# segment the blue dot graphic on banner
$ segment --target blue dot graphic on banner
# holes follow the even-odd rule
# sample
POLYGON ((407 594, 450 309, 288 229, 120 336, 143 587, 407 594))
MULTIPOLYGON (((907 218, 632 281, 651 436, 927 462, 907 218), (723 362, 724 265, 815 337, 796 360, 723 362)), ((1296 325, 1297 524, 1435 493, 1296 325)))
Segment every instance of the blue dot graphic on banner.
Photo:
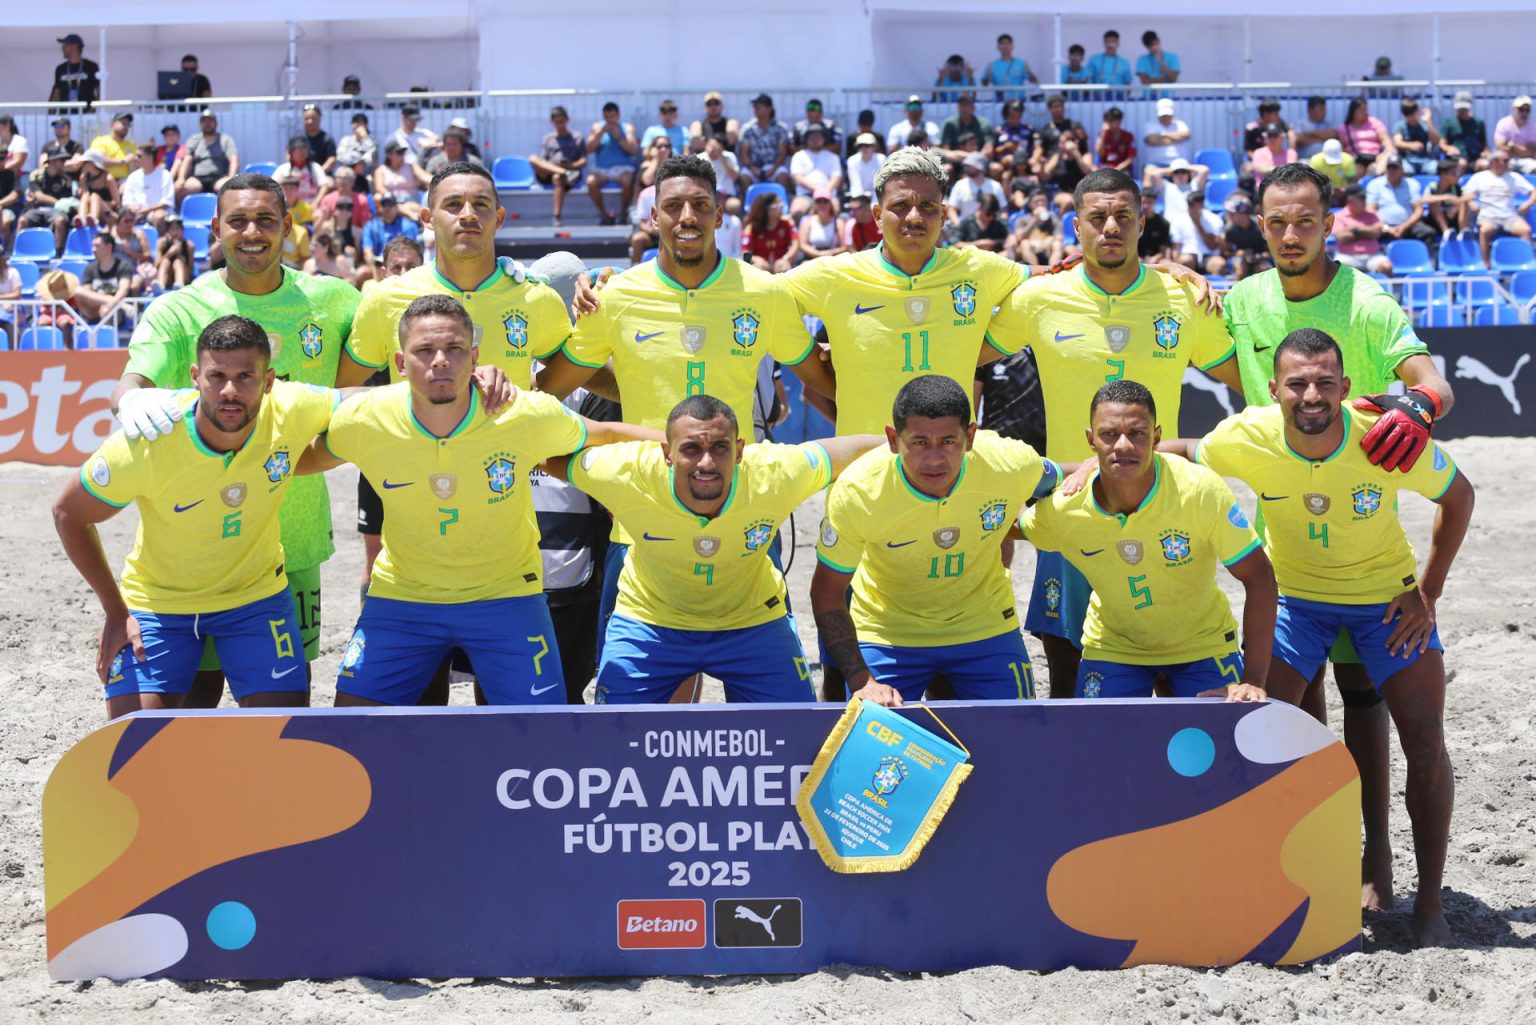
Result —
POLYGON ((1196 777, 1202 775, 1212 766, 1215 756, 1215 746, 1211 737, 1203 730, 1191 727, 1183 729, 1174 734, 1168 743, 1167 755, 1170 766, 1179 774, 1186 777, 1196 777))
POLYGON ((248 906, 238 901, 225 901, 212 908, 207 917, 206 927, 210 940, 217 946, 226 950, 238 950, 247 946, 253 939, 256 931, 256 917, 248 906))

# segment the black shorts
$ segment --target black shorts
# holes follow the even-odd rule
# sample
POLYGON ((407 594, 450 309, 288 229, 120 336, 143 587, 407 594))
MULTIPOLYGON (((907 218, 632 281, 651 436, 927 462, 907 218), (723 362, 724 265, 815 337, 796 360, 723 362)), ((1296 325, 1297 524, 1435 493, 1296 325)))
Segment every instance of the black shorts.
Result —
POLYGON ((193 176, 201 184, 203 192, 214 192, 217 184, 225 176, 217 175, 210 176, 193 176))
POLYGON ((358 502, 357 525, 358 533, 366 535, 381 535, 384 519, 384 511, 381 498, 364 475, 360 474, 358 480, 358 502))

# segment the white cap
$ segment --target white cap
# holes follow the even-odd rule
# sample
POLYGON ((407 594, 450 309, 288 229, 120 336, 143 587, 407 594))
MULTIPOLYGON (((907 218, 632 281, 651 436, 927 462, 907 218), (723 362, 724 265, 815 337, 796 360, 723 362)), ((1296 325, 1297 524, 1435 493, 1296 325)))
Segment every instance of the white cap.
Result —
POLYGON ((1173 115, 1175 111, 1175 106, 1174 101, 1170 98, 1165 97, 1159 99, 1156 104, 1156 112, 1158 116, 1173 115))
POLYGON ((1341 142, 1335 138, 1324 142, 1322 152, 1324 162, 1333 165, 1340 165, 1344 162, 1341 142))
POLYGON ((1187 159, 1180 157, 1172 159, 1168 166, 1168 171, 1191 170, 1191 165, 1187 159))
POLYGON ((466 118, 461 117, 454 117, 450 122, 450 127, 469 130, 470 126, 466 118))
POLYGON ((1520 95, 1515 98, 1512 103, 1512 108, 1518 109, 1519 108, 1532 106, 1532 97, 1529 95, 1520 95))

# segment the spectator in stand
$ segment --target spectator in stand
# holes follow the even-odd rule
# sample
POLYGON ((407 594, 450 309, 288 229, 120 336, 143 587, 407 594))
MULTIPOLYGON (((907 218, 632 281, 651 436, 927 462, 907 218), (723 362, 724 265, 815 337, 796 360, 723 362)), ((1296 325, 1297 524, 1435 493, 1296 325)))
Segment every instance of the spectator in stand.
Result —
POLYGON ((918 95, 914 94, 909 96, 905 105, 905 120, 893 125, 886 134, 886 151, 888 155, 908 145, 911 132, 916 129, 923 129, 928 139, 936 139, 939 135, 939 129, 934 122, 925 120, 923 101, 918 95))
POLYGON ((1440 135, 1429 110, 1421 107, 1415 98, 1403 98, 1400 105, 1402 118, 1393 128, 1392 142, 1408 174, 1433 174, 1441 156, 1440 135))
POLYGON ((365 182, 373 172, 378 156, 377 145, 370 133, 369 119, 367 113, 357 112, 351 117, 351 133, 340 140, 336 147, 336 166, 350 169, 365 182))
POLYGON ((590 155, 587 191, 598 211, 602 225, 613 226, 629 207, 634 187, 635 160, 640 150, 633 125, 622 120, 619 107, 615 102, 607 101, 602 108, 602 120, 593 124, 586 141, 586 149, 590 155), (619 184, 621 191, 618 214, 609 214, 603 197, 602 186, 611 182, 619 184))
POLYGON ((960 248, 971 247, 999 253, 1004 250, 1008 237, 1007 227, 1001 215, 1002 205, 995 194, 989 192, 982 195, 973 211, 960 220, 953 245, 960 248))
POLYGON ((433 131, 420 127, 421 108, 413 104, 408 104, 400 109, 400 125, 390 137, 390 141, 394 141, 401 146, 405 161, 410 164, 419 166, 425 163, 432 153, 441 147, 441 138, 433 131))
POLYGON ((1458 161, 1447 156, 1437 167, 1438 180, 1427 191, 1423 198, 1429 219, 1444 239, 1452 233, 1467 228, 1466 205, 1462 188, 1459 183, 1460 165, 1458 161))
POLYGON ((191 280, 194 256, 191 244, 185 237, 183 221, 179 215, 174 213, 166 217, 165 228, 157 246, 155 279, 160 292, 183 287, 191 280))
POLYGON ((124 213, 133 213, 137 219, 151 224, 158 232, 163 230, 165 219, 175 208, 175 186, 169 174, 157 159, 157 147, 151 144, 140 147, 139 165, 124 181, 121 196, 121 206, 124 213))
POLYGON ((321 122, 322 116, 320 108, 315 103, 307 103, 302 108, 301 117, 304 134, 308 144, 310 157, 327 175, 332 175, 337 164, 337 146, 335 141, 324 129, 321 122))
POLYGON ((74 32, 56 40, 61 45, 64 61, 56 66, 51 90, 48 99, 50 103, 93 104, 100 99, 99 67, 95 62, 83 58, 84 43, 82 37, 74 32))
POLYGON ((1251 154, 1266 145, 1265 132, 1270 125, 1277 125, 1286 137, 1288 146, 1292 142, 1290 128, 1281 117, 1281 105, 1278 99, 1272 98, 1261 99, 1258 109, 1258 117, 1253 121, 1247 123, 1244 128, 1242 148, 1244 153, 1251 154))
POLYGON ((310 202, 299 197, 299 187, 301 179, 297 173, 290 171, 284 171, 280 168, 273 178, 282 186, 286 209, 295 224, 310 228, 312 233, 313 223, 315 219, 314 208, 310 202))
POLYGON ((1138 255, 1143 262, 1175 259, 1171 243, 1171 227, 1169 222, 1157 209, 1157 197, 1152 191, 1143 191, 1141 195, 1141 231, 1138 241, 1138 255))
POLYGON ((74 348, 74 329, 77 311, 72 304, 79 287, 79 280, 74 274, 61 270, 54 270, 42 274, 35 288, 37 298, 48 304, 39 306, 35 311, 33 325, 40 327, 56 327, 63 333, 65 348, 74 348))
POLYGON ((344 77, 340 91, 349 98, 336 104, 334 109, 345 110, 372 109, 369 105, 358 99, 361 93, 361 85, 359 76, 355 74, 349 74, 344 77))
POLYGON ((798 231, 797 246, 802 260, 839 255, 847 250, 843 242, 843 234, 833 192, 824 187, 814 191, 812 210, 801 219, 798 231))
POLYGON ((1286 132, 1282 123, 1276 122, 1264 126, 1261 146, 1250 153, 1243 169, 1243 176, 1254 178, 1255 186, 1277 167, 1286 163, 1297 162, 1299 158, 1296 150, 1288 145, 1286 132))
MULTIPOLYGON (((0 247, 0 300, 18 300, 22 297, 23 287, 19 271, 9 265, 8 257, 3 247, 0 247)), ((17 312, 15 304, 11 302, 0 301, 0 339, 12 344, 16 341, 14 324, 17 312)))
POLYGON ((361 256, 371 276, 376 276, 386 248, 391 241, 402 237, 420 241, 420 231, 417 223, 401 215, 399 205, 392 196, 387 195, 381 199, 378 216, 370 220, 362 230, 361 243, 361 256))
POLYGON ((632 264, 643 262, 645 251, 659 246, 660 234, 654 218, 655 198, 656 186, 650 185, 640 190, 633 208, 630 220, 633 230, 630 239, 630 259, 632 264))
POLYGON ((51 122, 54 135, 52 142, 44 147, 45 153, 50 145, 60 148, 65 155, 65 170, 72 175, 77 175, 79 170, 79 161, 83 157, 84 147, 80 142, 72 137, 71 123, 67 117, 58 117, 51 122))
POLYGON ((406 149, 397 139, 391 138, 384 146, 384 159, 375 170, 373 176, 373 198, 375 209, 379 208, 384 195, 393 195, 403 215, 413 220, 418 219, 422 208, 420 198, 422 191, 430 186, 430 178, 419 165, 408 162, 406 149))
POLYGON ((1095 144, 1096 165, 1101 168, 1112 168, 1129 172, 1134 164, 1137 150, 1134 136, 1123 128, 1123 112, 1117 107, 1110 107, 1105 113, 1100 135, 1095 144))
MULTIPOLYGON (((291 220, 289 229, 283 239, 281 263, 296 270, 303 270, 312 255, 312 239, 309 227, 297 220, 291 220)), ((212 250, 222 250, 215 240, 211 245, 212 250)), ((212 257, 216 254, 210 251, 210 270, 215 266, 212 257)), ((284 188, 285 196, 291 190, 284 188)))
POLYGON ((334 188, 318 201, 315 208, 316 220, 329 220, 335 218, 340 210, 343 218, 350 221, 350 230, 342 233, 361 239, 360 233, 371 218, 373 213, 369 199, 369 191, 365 183, 360 184, 354 171, 346 166, 340 166, 334 178, 334 188))
POLYGON ((529 160, 537 180, 553 189, 553 225, 563 225, 563 213, 566 193, 580 181, 587 159, 587 152, 582 140, 569 130, 569 114, 563 106, 557 105, 550 110, 551 130, 542 137, 539 154, 530 156, 529 160))
POLYGON ((652 188, 656 183, 656 176, 663 162, 676 154, 671 139, 666 134, 653 137, 645 150, 639 170, 639 183, 642 188, 652 188))
POLYGON ((1377 215, 1367 209, 1364 189, 1357 185, 1350 185, 1344 189, 1344 205, 1333 214, 1333 234, 1337 240, 1336 261, 1360 271, 1391 276, 1392 264, 1382 251, 1381 238, 1386 227, 1377 215))
POLYGON ((858 252, 880 243, 882 239, 882 232, 873 214, 871 195, 850 196, 848 207, 850 215, 845 225, 845 244, 850 251, 858 252))
POLYGON ((304 273, 314 276, 330 276, 355 284, 357 275, 357 269, 353 261, 346 253, 340 240, 326 229, 314 236, 310 257, 303 264, 304 273))
POLYGON ((783 204, 776 194, 763 193, 754 198, 747 217, 743 240, 743 252, 757 268, 774 273, 782 273, 794 266, 798 255, 796 230, 784 211, 783 204))
POLYGON ((1156 32, 1148 29, 1141 37, 1143 45, 1147 52, 1138 58, 1135 68, 1136 74, 1143 86, 1176 83, 1182 71, 1178 54, 1165 51, 1156 32))
POLYGON ((1488 146, 1487 128, 1485 122, 1473 114, 1473 100, 1470 92, 1462 91, 1455 94, 1453 102, 1453 116, 1443 122, 1440 132, 1442 149, 1446 157, 1457 160, 1460 174, 1486 169, 1487 165, 1486 153, 1488 146))
POLYGON ((857 155, 858 145, 857 140, 859 136, 867 134, 874 138, 877 152, 885 155, 885 141, 875 127, 875 115, 873 110, 869 109, 860 110, 857 120, 857 130, 849 136, 846 147, 845 158, 850 159, 857 155))
POLYGON ((1381 56, 1375 61, 1373 72, 1364 78, 1368 81, 1402 81, 1402 75, 1394 73, 1391 57, 1381 56))
POLYGON ((848 193, 850 197, 865 197, 873 195, 873 184, 874 176, 884 164, 885 156, 879 152, 879 141, 877 136, 869 132, 863 132, 854 139, 856 151, 847 164, 848 193))
POLYGON ((734 153, 739 145, 741 127, 736 119, 726 117, 723 112, 723 100, 720 92, 711 90, 704 95, 705 114, 689 127, 690 140, 703 140, 693 142, 694 151, 701 151, 709 138, 718 138, 723 148, 734 153))
POLYGON ((1086 50, 1081 44, 1071 44, 1068 49, 1067 54, 1068 59, 1066 64, 1062 66, 1060 81, 1062 85, 1079 84, 1088 84, 1094 81, 1092 68, 1084 62, 1086 50))
POLYGON ((66 172, 66 153, 55 143, 49 143, 43 150, 44 164, 28 176, 26 206, 20 218, 20 227, 51 227, 55 236, 56 252, 62 252, 73 218, 79 207, 76 180, 66 172))
POLYGON ((1531 228, 1525 219, 1536 199, 1536 189, 1521 175, 1510 171, 1510 155, 1502 148, 1496 148, 1489 153, 1489 167, 1472 175, 1463 187, 1469 214, 1476 218, 1483 263, 1489 265, 1492 241, 1500 235, 1507 234, 1526 239, 1531 238, 1531 228), (1526 202, 1515 207, 1515 196, 1527 195, 1526 202))
POLYGON ((1172 243, 1177 249, 1177 258, 1181 263, 1206 275, 1223 275, 1227 269, 1226 254, 1229 248, 1224 235, 1225 229, 1221 215, 1206 209, 1204 192, 1196 189, 1187 195, 1187 216, 1170 221, 1172 243))
POLYGON ((162 144, 157 147, 157 163, 166 170, 172 181, 173 189, 181 169, 180 165, 186 161, 187 149, 181 142, 181 135, 178 125, 166 125, 162 130, 162 144))
POLYGON ((1330 139, 1323 144, 1321 151, 1308 161, 1309 165, 1329 177, 1333 189, 1342 190, 1352 185, 1360 173, 1354 156, 1344 151, 1340 139, 1330 139))
POLYGON ((450 127, 443 133, 443 147, 426 162, 425 171, 429 178, 443 168, 453 163, 468 163, 475 166, 484 167, 484 162, 480 156, 469 151, 469 138, 464 129, 457 127, 450 127))
POLYGON ((805 147, 805 135, 813 127, 819 127, 825 134, 826 148, 836 154, 840 154, 843 146, 842 135, 834 121, 825 117, 823 104, 820 99, 812 98, 807 101, 805 107, 805 118, 797 122, 793 130, 792 143, 795 148, 805 147))
POLYGON ((120 202, 120 194, 116 181, 106 170, 106 158, 99 151, 87 150, 78 183, 80 206, 77 224, 95 228, 109 224, 115 216, 120 202))
POLYGON ((1057 117, 1057 110, 1065 108, 1057 102, 1060 97, 1053 97, 1050 106, 1053 121, 1042 128, 1037 145, 1045 154, 1040 172, 1041 179, 1056 189, 1055 206, 1063 213, 1071 208, 1073 191, 1078 183, 1093 170, 1092 153, 1082 125, 1074 120, 1067 121, 1070 127, 1063 129, 1063 121, 1057 117))
POLYGON ((1006 196, 1000 184, 987 176, 989 162, 982 153, 970 153, 962 161, 962 178, 951 188, 946 205, 946 212, 951 227, 957 228, 963 220, 973 213, 984 196, 991 195, 1000 207, 1006 203, 1006 196))
POLYGON ((106 161, 106 169, 116 181, 121 182, 131 170, 135 162, 138 147, 127 137, 133 125, 133 116, 130 112, 116 114, 109 131, 94 138, 88 148, 102 154, 106 161))
MULTIPOLYGON (((946 62, 938 69, 934 85, 938 87, 974 87, 976 83, 974 71, 964 57, 958 54, 953 54, 947 58, 946 62)), ((933 96, 934 102, 955 102, 962 93, 952 88, 936 89, 933 96)))
POLYGON ((1191 132, 1186 122, 1176 118, 1174 100, 1165 97, 1156 101, 1155 118, 1143 127, 1143 138, 1146 148, 1143 153, 1145 163, 1144 182, 1151 180, 1146 175, 1153 168, 1168 167, 1175 159, 1189 160, 1191 132))
POLYGON ((1010 34, 1004 33, 998 36, 996 41, 999 57, 988 64, 983 73, 981 85, 1010 86, 1015 88, 999 89, 994 96, 999 100, 1022 99, 1024 91, 1020 87, 1026 83, 1038 85, 1038 79, 1027 62, 1014 56, 1014 40, 1010 34))
POLYGON ((182 73, 192 76, 192 82, 190 97, 194 99, 202 99, 211 98, 213 94, 210 79, 199 72, 199 60, 195 54, 186 54, 181 59, 180 66, 182 73))
POLYGON ((1351 99, 1344 122, 1339 129, 1339 135, 1344 151, 1354 156, 1363 174, 1379 174, 1384 172, 1385 158, 1396 150, 1384 123, 1369 113, 1368 101, 1364 96, 1351 99))
POLYGON ((1251 198, 1244 192, 1236 192, 1226 202, 1227 215, 1224 236, 1231 265, 1231 276, 1235 281, 1273 266, 1273 261, 1264 237, 1252 215, 1253 207, 1251 198))
POLYGON ((1152 168, 1148 169, 1146 190, 1162 200, 1164 213, 1172 226, 1188 216, 1187 197, 1194 192, 1203 192, 1210 169, 1204 165, 1192 165, 1182 158, 1178 158, 1165 168, 1152 168))
POLYGON ((0 164, 0 250, 8 249, 17 223, 26 202, 23 186, 25 179, 15 171, 0 164))
POLYGON ((1372 180, 1366 188, 1367 209, 1380 217, 1384 227, 1382 238, 1386 241, 1403 238, 1416 238, 1438 249, 1440 235, 1423 217, 1420 183, 1405 173, 1406 161, 1400 154, 1387 158, 1385 174, 1372 180))
POLYGON ((131 295, 142 295, 151 290, 156 282, 155 252, 133 211, 124 208, 119 215, 111 230, 114 244, 118 256, 127 261, 135 272, 131 285, 131 295))
POLYGON ((360 205, 366 205, 366 197, 360 197, 350 191, 342 194, 339 186, 325 196, 316 207, 314 220, 311 230, 312 236, 328 232, 332 234, 340 241, 343 250, 353 262, 356 269, 354 282, 360 286, 362 282, 371 278, 374 272, 362 263, 362 230, 368 225, 366 220, 360 229, 354 219, 360 205))
POLYGON ((1010 189, 1017 178, 1032 187, 1037 180, 1030 166, 1030 157, 1033 152, 1034 132, 1023 120, 1024 101, 1011 97, 1003 103, 1003 121, 993 129, 990 141, 992 162, 988 173, 1010 189))
POLYGON ((301 133, 291 137, 288 143, 288 159, 276 169, 274 176, 280 181, 289 176, 297 177, 298 199, 311 204, 333 187, 330 177, 314 158, 309 148, 307 137, 301 133))
POLYGON ((790 215, 792 219, 803 215, 810 209, 815 191, 824 189, 834 196, 842 191, 844 182, 841 163, 835 150, 828 146, 828 132, 819 126, 811 126, 805 133, 805 148, 795 153, 790 161, 789 170, 795 185, 795 196, 791 204, 790 215))
POLYGON ((907 139, 906 148, 916 148, 926 150, 932 147, 932 139, 924 128, 915 128, 908 134, 907 139))
POLYGON ((647 127, 641 137, 640 146, 642 151, 648 150, 652 141, 657 137, 664 136, 670 139, 673 153, 678 154, 688 153, 689 136, 678 122, 678 109, 675 101, 665 98, 659 105, 658 111, 659 121, 647 127))
POLYGON ((81 271, 80 284, 71 304, 89 322, 100 323, 108 319, 132 294, 135 270, 131 263, 118 255, 112 233, 102 230, 93 239, 93 260, 81 271))
POLYGON ((1048 268, 1064 259, 1064 250, 1060 219, 1054 214, 1049 197, 1043 189, 1036 189, 1027 196, 1025 210, 1015 221, 1004 250, 1008 257, 1036 269, 1048 268))
POLYGON ((204 109, 199 116, 200 134, 192 138, 187 146, 187 156, 176 184, 179 197, 201 192, 216 192, 226 179, 239 171, 239 155, 234 141, 229 135, 219 131, 217 118, 211 109, 204 109))
MULTIPOLYGON (((715 232, 717 249, 727 259, 742 259, 743 222, 741 216, 735 211, 740 209, 740 201, 734 196, 727 197, 723 192, 718 195, 722 211, 720 224, 715 232)), ((711 145, 721 145, 719 140, 711 139, 711 145)), ((729 154, 723 147, 722 152, 729 154)))
POLYGON ((1062 139, 1068 136, 1075 137, 1083 150, 1091 152, 1086 131, 1080 121, 1067 117, 1065 109, 1066 96, 1058 93, 1047 97, 1047 108, 1049 119, 1040 129, 1035 137, 1036 157, 1042 171, 1045 162, 1055 154, 1062 139))
POLYGON ((939 146, 948 162, 955 163, 964 160, 966 151, 961 141, 966 135, 973 136, 977 141, 977 148, 990 156, 992 128, 990 123, 976 114, 976 102, 973 94, 962 94, 957 101, 957 113, 945 121, 940 131, 939 146))
POLYGON ((1132 84, 1132 69, 1130 64, 1125 58, 1118 55, 1120 36, 1116 30, 1106 30, 1102 37, 1103 51, 1089 60, 1088 66, 1092 82, 1112 86, 1128 86, 1132 84))
POLYGON ((788 168, 790 137, 788 129, 776 119, 773 101, 767 93, 761 93, 752 100, 754 120, 741 131, 738 154, 742 170, 742 184, 744 188, 756 182, 776 182, 788 189, 793 183, 788 168))
POLYGON ((24 180, 26 172, 26 165, 30 152, 30 145, 27 139, 16 131, 14 118, 9 114, 0 114, 0 168, 8 169, 15 174, 18 180, 24 180))
POLYGON ((1339 139, 1339 132, 1337 127, 1329 122, 1326 98, 1319 96, 1310 96, 1307 101, 1307 119, 1303 127, 1294 133, 1294 141, 1299 160, 1309 162, 1322 151, 1326 142, 1339 139))
POLYGON ((741 210, 741 203, 737 195, 739 190, 740 166, 735 153, 725 147, 720 139, 712 136, 705 142, 704 157, 715 170, 718 192, 725 197, 724 208, 729 212, 737 215, 739 221, 741 210))
POLYGON ((1494 134, 1494 146, 1508 153, 1510 168, 1524 174, 1536 173, 1536 123, 1531 119, 1532 99, 1530 95, 1520 95, 1513 100, 1511 113, 1497 122, 1494 134))

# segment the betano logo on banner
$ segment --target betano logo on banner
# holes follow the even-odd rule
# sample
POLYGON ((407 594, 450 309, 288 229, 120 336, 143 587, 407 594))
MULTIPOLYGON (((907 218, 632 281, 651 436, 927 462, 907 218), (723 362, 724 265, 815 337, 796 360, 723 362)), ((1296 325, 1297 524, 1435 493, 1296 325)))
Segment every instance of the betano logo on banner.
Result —
POLYGON ((16 352, 0 355, 0 462, 17 461, 56 465, 75 465, 81 463, 118 426, 108 403, 126 363, 126 350, 72 352, 16 352))

